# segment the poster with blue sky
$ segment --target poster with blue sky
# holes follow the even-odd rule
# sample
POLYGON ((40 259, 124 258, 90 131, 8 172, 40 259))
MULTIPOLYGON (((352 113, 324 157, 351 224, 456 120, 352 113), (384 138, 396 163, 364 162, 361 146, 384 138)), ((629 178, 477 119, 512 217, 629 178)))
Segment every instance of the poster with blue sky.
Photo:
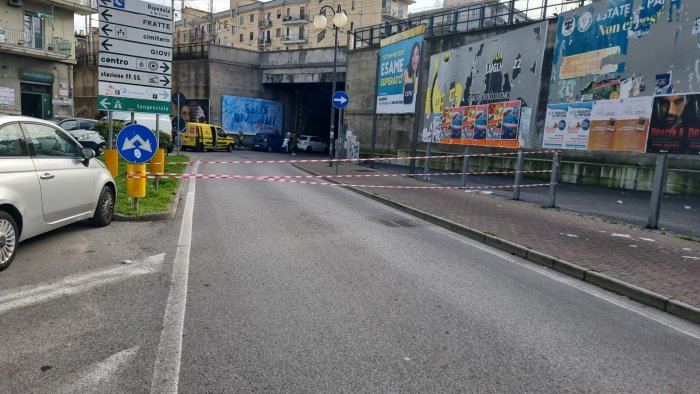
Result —
POLYGON ((229 132, 235 132, 242 131, 246 135, 254 135, 260 132, 282 133, 283 117, 283 104, 280 102, 269 100, 245 97, 233 96, 222 96, 222 127, 229 132))
POLYGON ((378 73, 377 96, 377 113, 384 114, 395 114, 414 113, 418 91, 421 69, 424 24, 385 39, 381 41, 380 60, 378 73))

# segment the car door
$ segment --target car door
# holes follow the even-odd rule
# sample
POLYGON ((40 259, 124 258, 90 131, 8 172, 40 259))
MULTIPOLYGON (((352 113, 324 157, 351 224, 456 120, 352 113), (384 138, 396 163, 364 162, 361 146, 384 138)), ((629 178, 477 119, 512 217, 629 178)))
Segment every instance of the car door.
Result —
POLYGON ((29 155, 28 148, 23 138, 19 122, 13 122, 0 126, 0 205, 8 204, 17 208, 22 216, 23 221, 22 239, 35 235, 45 230, 41 210, 41 193, 38 179, 33 162, 29 155))
POLYGON ((323 151, 322 140, 318 137, 313 136, 309 138, 309 143, 312 147, 313 151, 323 151))
POLYGON ((82 157, 80 145, 60 129, 41 123, 23 122, 22 127, 30 139, 33 146, 33 159, 41 190, 43 214, 44 220, 48 223, 54 223, 70 219, 78 215, 92 211, 96 200, 95 192, 96 172, 85 165, 82 157))

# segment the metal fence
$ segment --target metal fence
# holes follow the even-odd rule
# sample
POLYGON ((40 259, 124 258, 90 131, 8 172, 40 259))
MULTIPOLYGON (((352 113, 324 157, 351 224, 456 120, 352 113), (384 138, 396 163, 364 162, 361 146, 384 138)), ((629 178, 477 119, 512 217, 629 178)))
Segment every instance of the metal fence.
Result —
POLYGON ((592 2, 592 0, 486 0, 480 3, 474 3, 431 13, 427 12, 412 16, 403 21, 375 25, 356 30, 352 33, 354 48, 379 46, 381 39, 422 24, 426 25, 425 37, 438 36, 484 29, 498 26, 513 25, 528 22, 538 21, 554 17, 563 12, 583 6, 592 2))

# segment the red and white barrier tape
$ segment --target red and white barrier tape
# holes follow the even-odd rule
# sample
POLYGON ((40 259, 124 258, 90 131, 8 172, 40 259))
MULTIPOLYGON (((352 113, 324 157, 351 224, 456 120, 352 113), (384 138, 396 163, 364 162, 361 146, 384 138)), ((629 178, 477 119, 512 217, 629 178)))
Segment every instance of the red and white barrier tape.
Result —
POLYGON ((180 179, 187 178, 218 179, 235 179, 256 180, 260 179, 264 180, 271 179, 314 179, 321 178, 326 179, 331 178, 335 179, 342 178, 366 178, 389 177, 428 176, 470 175, 508 175, 520 173, 550 173, 552 170, 532 170, 528 171, 503 171, 452 173, 423 173, 409 174, 405 173, 391 174, 386 173, 374 174, 362 174, 332 175, 296 175, 262 176, 229 175, 223 174, 205 174, 171 173, 152 173, 142 176, 136 176, 134 172, 128 172, 127 177, 133 179, 147 178, 150 179, 159 179, 176 178, 180 179))
MULTIPOLYGON (((367 161, 394 161, 398 160, 429 159, 472 157, 502 156, 515 155, 519 153, 517 152, 509 152, 482 154, 456 154, 433 156, 384 157, 353 159, 304 159, 282 160, 238 160, 216 161, 201 161, 179 162, 151 163, 149 164, 162 164, 166 165, 173 164, 263 164, 276 164, 299 163, 333 163, 367 161)), ((540 151, 535 151, 521 152, 524 154, 542 154, 560 152, 555 150, 542 150, 540 151)))

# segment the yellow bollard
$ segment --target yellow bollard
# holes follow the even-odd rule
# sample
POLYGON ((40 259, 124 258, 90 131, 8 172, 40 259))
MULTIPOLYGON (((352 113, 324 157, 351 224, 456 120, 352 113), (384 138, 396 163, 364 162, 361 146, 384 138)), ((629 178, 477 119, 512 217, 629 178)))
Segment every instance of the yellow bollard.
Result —
POLYGON ((127 164, 127 193, 128 197, 137 198, 142 198, 146 196, 146 164, 127 164))
POLYGON ((164 149, 158 149, 153 157, 150 162, 150 173, 153 175, 157 173, 164 173, 164 169, 165 151, 164 149))
POLYGON ((117 149, 105 149, 103 154, 104 156, 106 166, 109 170, 113 177, 118 177, 118 157, 119 157, 117 149))

